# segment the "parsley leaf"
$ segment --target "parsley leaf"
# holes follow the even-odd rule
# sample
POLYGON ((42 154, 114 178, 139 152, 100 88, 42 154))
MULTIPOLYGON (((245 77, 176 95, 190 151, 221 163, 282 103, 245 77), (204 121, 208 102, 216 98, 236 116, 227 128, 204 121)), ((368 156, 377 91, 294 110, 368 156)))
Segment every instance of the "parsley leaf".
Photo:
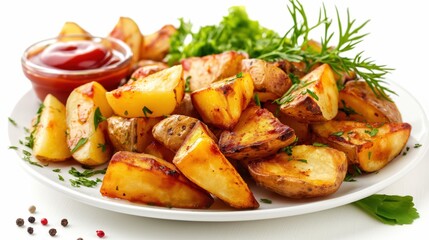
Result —
POLYGON ((375 194, 355 202, 353 204, 363 210, 370 215, 383 223, 391 225, 411 224, 415 219, 419 218, 419 214, 414 206, 413 200, 413 196, 401 196, 395 195, 375 194))

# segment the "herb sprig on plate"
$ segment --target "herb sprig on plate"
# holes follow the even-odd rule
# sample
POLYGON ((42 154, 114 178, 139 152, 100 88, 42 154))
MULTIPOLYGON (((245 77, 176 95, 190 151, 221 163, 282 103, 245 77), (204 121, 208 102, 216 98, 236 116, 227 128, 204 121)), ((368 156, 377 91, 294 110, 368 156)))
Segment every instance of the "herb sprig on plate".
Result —
POLYGON ((329 18, 325 5, 321 7, 316 23, 310 24, 309 19, 303 6, 298 0, 289 0, 288 11, 292 19, 291 26, 283 37, 276 32, 260 25, 258 21, 250 19, 244 7, 238 6, 230 7, 228 15, 223 18, 218 25, 210 25, 201 27, 198 31, 193 32, 191 23, 180 19, 180 25, 177 32, 172 37, 170 44, 170 49, 167 59, 170 65, 178 63, 182 59, 194 56, 201 56, 219 53, 230 50, 242 51, 247 53, 250 58, 258 58, 269 61, 284 60, 295 62, 305 62, 309 70, 316 64, 327 63, 338 73, 348 73, 353 72, 360 78, 366 81, 374 93, 379 97, 390 100, 389 93, 396 93, 386 87, 384 79, 386 75, 394 69, 383 65, 379 65, 369 58, 365 57, 362 50, 353 57, 344 56, 353 50, 369 33, 360 33, 369 20, 358 25, 347 10, 346 22, 342 20, 338 9, 336 9, 336 19, 338 26, 337 31, 332 30, 333 19, 329 18), (323 28, 324 33, 320 40, 320 47, 315 49, 309 45, 311 34, 318 28, 323 28), (335 36, 337 40, 337 44, 332 43, 335 36))

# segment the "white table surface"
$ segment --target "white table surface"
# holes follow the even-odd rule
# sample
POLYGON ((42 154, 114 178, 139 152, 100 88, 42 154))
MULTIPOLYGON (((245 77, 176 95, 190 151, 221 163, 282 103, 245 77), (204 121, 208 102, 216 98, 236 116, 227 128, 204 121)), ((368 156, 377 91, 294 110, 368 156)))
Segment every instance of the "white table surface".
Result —
MULTIPOLYGON (((1 235, 13 239, 51 239, 40 223, 34 225, 35 234, 30 236, 25 229, 16 226, 15 221, 18 217, 28 218, 28 206, 34 205, 38 208, 35 216, 38 220, 43 217, 55 222, 64 217, 68 219, 71 225, 64 229, 57 223, 49 223, 58 229, 58 235, 53 239, 99 239, 94 231, 101 228, 106 234, 105 239, 376 239, 425 239, 429 224, 429 152, 418 166, 392 185, 382 190, 381 194, 412 195, 420 216, 412 225, 393 226, 385 225, 373 219, 352 205, 348 205, 305 215, 268 220, 216 223, 161 220, 127 215, 93 207, 74 200, 32 178, 16 161, 21 161, 14 151, 7 149, 10 145, 7 130, 9 117, 16 103, 32 87, 21 71, 20 56, 30 43, 56 35, 65 21, 75 21, 94 35, 107 35, 121 15, 131 17, 138 23, 143 34, 150 33, 167 23, 177 24, 179 16, 198 24, 215 24, 226 14, 229 6, 246 4, 250 17, 260 21, 262 25, 276 29, 286 29, 290 27, 290 19, 286 9, 286 1, 181 1, 155 1, 151 2, 135 1, 49 1, 0 1, 0 29, 1 33, 0 48, 0 77, 2 85, 0 96, 0 133, 1 186, 0 223, 1 235)), ((371 19, 364 29, 371 34, 357 47, 377 63, 386 65, 396 69, 388 78, 404 87, 416 97, 428 114, 429 108, 427 65, 429 53, 428 37, 429 9, 424 1, 411 0, 407 1, 324 1, 330 16, 334 16, 336 5, 343 16, 348 7, 352 16, 360 22, 371 19)), ((309 13, 317 13, 322 1, 301 1, 309 13)))

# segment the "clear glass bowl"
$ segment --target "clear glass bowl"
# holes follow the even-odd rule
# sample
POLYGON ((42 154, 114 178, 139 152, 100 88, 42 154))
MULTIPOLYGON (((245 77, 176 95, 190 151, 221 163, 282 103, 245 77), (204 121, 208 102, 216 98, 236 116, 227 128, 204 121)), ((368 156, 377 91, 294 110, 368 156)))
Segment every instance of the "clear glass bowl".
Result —
POLYGON ((62 40, 57 37, 40 41, 30 46, 25 50, 21 60, 22 68, 25 75, 31 82, 34 90, 38 98, 43 101, 45 97, 49 93, 53 95, 65 104, 70 93, 77 87, 86 83, 93 81, 99 82, 108 91, 115 89, 120 85, 121 81, 125 79, 129 76, 132 66, 131 67, 132 52, 129 46, 121 40, 110 37, 104 37, 76 35, 68 35, 66 41, 79 41, 83 39, 86 41, 92 41, 98 44, 99 43, 111 50, 119 59, 116 63, 96 68, 81 70, 66 70, 45 65, 34 59, 40 54, 49 46, 62 40))

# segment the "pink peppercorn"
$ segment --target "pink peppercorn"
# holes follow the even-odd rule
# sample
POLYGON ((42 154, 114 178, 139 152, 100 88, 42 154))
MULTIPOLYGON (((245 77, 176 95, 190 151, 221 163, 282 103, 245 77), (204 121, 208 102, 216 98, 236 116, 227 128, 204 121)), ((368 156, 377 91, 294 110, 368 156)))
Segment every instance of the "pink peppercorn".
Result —
POLYGON ((104 231, 100 230, 96 230, 96 233, 99 238, 103 238, 105 235, 104 231))
POLYGON ((48 220, 46 218, 42 218, 41 221, 42 226, 43 225, 47 225, 48 224, 48 220))

